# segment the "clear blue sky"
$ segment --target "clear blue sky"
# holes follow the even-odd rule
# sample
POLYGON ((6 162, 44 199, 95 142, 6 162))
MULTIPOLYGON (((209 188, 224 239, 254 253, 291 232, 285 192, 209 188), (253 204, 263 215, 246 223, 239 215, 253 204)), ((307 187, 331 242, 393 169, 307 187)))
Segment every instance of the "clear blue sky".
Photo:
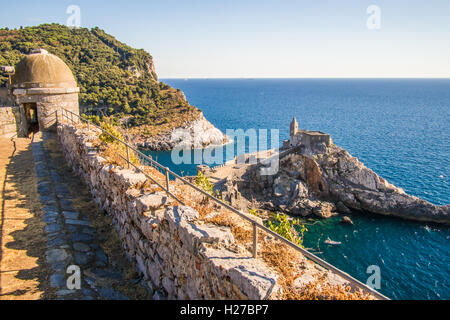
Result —
POLYGON ((301 1, 291 0, 220 0, 186 0, 182 1, 168 0, 89 1, 35 0, 8 1, 2 0, 0 26, 12 28, 54 22, 65 24, 69 15, 65 11, 70 4, 78 5, 81 9, 81 27, 98 26, 122 41, 136 48, 143 48, 153 55, 160 78, 182 77, 402 77, 450 77, 450 1, 446 0, 370 0, 301 1), (381 29, 369 30, 365 24, 369 16, 365 10, 373 3, 381 8, 381 29))

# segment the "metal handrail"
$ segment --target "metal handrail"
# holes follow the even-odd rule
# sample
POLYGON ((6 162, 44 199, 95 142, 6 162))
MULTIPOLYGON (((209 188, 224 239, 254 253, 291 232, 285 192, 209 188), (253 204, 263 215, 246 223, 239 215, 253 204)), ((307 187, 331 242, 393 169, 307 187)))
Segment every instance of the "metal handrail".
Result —
MULTIPOLYGON (((343 271, 339 269, 294 243, 290 241, 263 225, 254 220, 255 219, 236 209, 219 199, 211 195, 172 171, 167 167, 165 167, 127 143, 116 137, 104 129, 91 122, 90 120, 63 108, 62 111, 62 116, 74 123, 73 116, 75 116, 79 119, 86 122, 88 126, 93 126, 105 133, 120 143, 126 146, 127 158, 118 155, 127 162, 128 167, 132 166, 156 184, 170 196, 183 205, 185 204, 170 191, 169 180, 169 173, 184 183, 220 205, 231 211, 252 224, 253 234, 253 241, 252 254, 255 259, 257 256, 257 234, 258 228, 266 232, 296 250, 301 252, 305 256, 326 269, 331 271, 345 279, 360 289, 366 290, 376 297, 383 300, 389 300, 389 298, 380 293, 343 271), (137 166, 130 161, 129 152, 129 148, 138 155, 149 162, 153 166, 160 168, 165 172, 166 187, 163 186, 137 166), (70 114, 70 118, 64 113, 65 112, 70 114)), ((58 112, 56 112, 56 119, 58 122, 58 112)))

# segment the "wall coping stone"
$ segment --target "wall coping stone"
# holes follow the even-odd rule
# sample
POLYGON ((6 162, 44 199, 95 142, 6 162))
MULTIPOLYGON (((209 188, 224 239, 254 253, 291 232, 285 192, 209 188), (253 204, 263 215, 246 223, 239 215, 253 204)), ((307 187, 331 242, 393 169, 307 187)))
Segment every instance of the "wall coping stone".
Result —
POLYGON ((41 88, 19 89, 14 89, 13 94, 17 96, 22 95, 45 95, 64 94, 79 93, 80 89, 78 87, 74 88, 41 88))

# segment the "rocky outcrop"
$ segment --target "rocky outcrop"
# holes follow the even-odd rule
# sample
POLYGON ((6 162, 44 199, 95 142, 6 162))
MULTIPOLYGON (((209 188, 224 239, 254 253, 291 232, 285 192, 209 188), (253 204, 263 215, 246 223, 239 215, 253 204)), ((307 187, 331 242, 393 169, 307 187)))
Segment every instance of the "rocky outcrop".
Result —
POLYGON ((351 156, 345 149, 335 146, 329 148, 327 153, 315 155, 315 162, 322 168, 323 172, 322 177, 327 182, 330 196, 336 201, 340 201, 346 206, 353 209, 386 215, 395 216, 408 219, 423 221, 428 221, 442 223, 450 223, 450 206, 437 206, 416 197, 406 194, 403 189, 397 187, 391 184, 368 168, 356 158, 351 156))
POLYGON ((259 169, 249 168, 242 178, 248 183, 240 183, 239 191, 248 198, 254 198, 266 205, 270 202, 268 209, 274 210, 281 210, 291 214, 303 216, 315 215, 322 218, 328 218, 339 213, 348 214, 351 210, 394 216, 407 219, 443 223, 450 223, 450 206, 437 206, 416 197, 407 194, 401 189, 391 184, 361 163, 357 158, 353 157, 345 150, 339 147, 332 145, 319 152, 302 149, 298 152, 290 154, 280 159, 280 167, 278 173, 273 176, 267 176, 261 175, 259 169))
POLYGON ((171 150, 177 147, 181 147, 189 149, 198 149, 213 145, 222 145, 228 142, 230 140, 224 134, 206 119, 202 113, 200 113, 199 117, 195 120, 183 126, 150 138, 138 139, 136 143, 141 148, 159 151, 162 150, 171 150))

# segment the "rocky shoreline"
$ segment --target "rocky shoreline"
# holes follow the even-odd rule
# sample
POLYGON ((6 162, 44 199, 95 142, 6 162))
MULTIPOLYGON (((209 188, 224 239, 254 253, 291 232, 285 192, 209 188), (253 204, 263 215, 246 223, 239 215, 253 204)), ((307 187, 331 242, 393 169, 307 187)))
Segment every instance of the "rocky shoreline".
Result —
POLYGON ((222 191, 224 198, 242 209, 256 206, 267 210, 284 212, 292 215, 304 217, 315 216, 322 218, 327 218, 340 214, 347 214, 353 211, 363 214, 366 212, 412 220, 450 224, 450 205, 442 206, 437 206, 419 198, 406 194, 404 190, 391 184, 368 168, 355 157, 351 156, 346 150, 334 145, 327 146, 321 145, 314 149, 303 147, 281 158, 279 170, 277 174, 269 176, 261 174, 261 168, 255 165, 246 167, 240 174, 232 174, 216 185, 222 191))
POLYGON ((156 151, 166 151, 174 149, 176 147, 181 147, 191 149, 198 149, 216 145, 222 145, 229 142, 229 138, 206 119, 202 112, 194 121, 189 122, 183 126, 164 132, 153 137, 135 136, 134 139, 135 144, 140 148, 156 151))

